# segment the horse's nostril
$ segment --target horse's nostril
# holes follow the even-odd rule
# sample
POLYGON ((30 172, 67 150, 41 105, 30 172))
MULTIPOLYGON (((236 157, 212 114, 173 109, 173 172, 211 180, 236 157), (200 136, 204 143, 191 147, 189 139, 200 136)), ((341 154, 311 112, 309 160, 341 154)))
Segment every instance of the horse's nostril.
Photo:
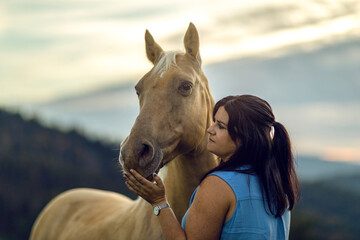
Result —
POLYGON ((143 149, 140 155, 140 157, 146 157, 147 154, 148 156, 150 149, 149 151, 149 146, 147 144, 143 144, 143 149))
POLYGON ((139 163, 140 167, 144 167, 151 162, 151 161, 153 157, 153 149, 151 145, 144 143, 143 145, 142 143, 142 148, 139 155, 139 163))

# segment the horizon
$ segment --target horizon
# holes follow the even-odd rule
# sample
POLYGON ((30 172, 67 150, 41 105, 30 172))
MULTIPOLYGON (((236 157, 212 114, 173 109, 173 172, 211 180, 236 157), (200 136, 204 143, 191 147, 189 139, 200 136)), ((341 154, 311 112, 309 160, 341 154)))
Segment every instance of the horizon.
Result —
MULTIPOLYGON (((39 123, 43 127, 52 129, 57 130, 63 133, 66 133, 70 131, 74 131, 81 135, 90 141, 98 141, 102 142, 106 144, 117 144, 122 141, 124 137, 118 138, 114 138, 108 135, 101 135, 89 130, 88 128, 83 128, 79 126, 75 125, 69 125, 47 119, 40 115, 34 112, 30 111, 29 112, 14 108, 4 108, 0 106, 0 110, 12 114, 19 114, 25 121, 34 120, 39 123)), ((337 159, 336 154, 328 157, 313 153, 301 152, 300 153, 293 148, 293 154, 295 159, 298 160, 298 158, 305 159, 313 159, 322 161, 327 162, 340 163, 360 165, 360 161, 351 159, 344 159, 341 157, 337 159)))

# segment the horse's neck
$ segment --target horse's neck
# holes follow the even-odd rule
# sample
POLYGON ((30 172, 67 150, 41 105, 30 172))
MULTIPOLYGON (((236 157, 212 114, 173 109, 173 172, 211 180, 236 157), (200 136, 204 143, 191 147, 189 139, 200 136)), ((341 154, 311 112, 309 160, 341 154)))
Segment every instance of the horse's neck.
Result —
POLYGON ((214 155, 205 150, 201 152, 196 154, 188 154, 179 156, 169 163, 165 180, 166 192, 167 197, 170 204, 173 208, 174 212, 178 219, 180 221, 189 206, 189 201, 192 194, 195 189, 199 184, 202 177, 210 170, 217 166, 218 163, 214 155))
MULTIPOLYGON (((192 194, 195 189, 199 184, 202 177, 210 170, 217 166, 218 162, 213 154, 209 153, 206 149, 196 154, 191 154, 181 155, 174 159, 169 163, 167 164, 166 169, 162 169, 159 174, 160 176, 166 170, 166 175, 164 183, 165 185, 167 198, 179 222, 181 222, 182 218, 189 206, 189 201, 192 194)), ((160 227, 156 216, 152 214, 152 206, 140 198, 130 204, 127 210, 127 213, 129 217, 127 221, 133 221, 134 226, 139 226, 140 229, 151 225, 151 229, 147 229, 136 233, 139 234, 130 239, 144 239, 144 235, 146 235, 147 239, 163 239, 160 227)), ((123 219, 121 216, 119 219, 123 219)), ((120 221, 119 225, 122 224, 120 221)))
MULTIPOLYGON (((206 173, 217 166, 219 162, 215 156, 207 150, 208 134, 206 133, 197 149, 187 154, 180 155, 168 163, 165 181, 166 195, 168 200, 171 205, 178 220, 181 221, 182 218, 189 206, 189 201, 192 194, 195 189, 200 183, 200 181, 206 173)), ((207 81, 204 81, 204 90, 207 94, 203 101, 202 105, 207 105, 208 112, 207 113, 207 121, 205 129, 209 127, 212 122, 212 111, 208 111, 214 107, 214 101, 210 93, 207 81)), ((204 75, 201 77, 207 79, 204 75)))

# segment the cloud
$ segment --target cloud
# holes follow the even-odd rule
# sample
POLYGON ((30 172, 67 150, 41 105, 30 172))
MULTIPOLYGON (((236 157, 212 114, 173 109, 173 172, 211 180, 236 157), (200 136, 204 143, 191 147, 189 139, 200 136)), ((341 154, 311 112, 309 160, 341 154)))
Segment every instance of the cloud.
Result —
POLYGON ((356 148, 346 147, 335 147, 326 149, 324 154, 324 158, 325 160, 336 161, 349 161, 356 162, 360 163, 360 149, 356 148))
POLYGON ((233 0, 221 1, 185 1, 173 3, 163 0, 149 2, 137 0, 133 1, 94 1, 73 0, 55 1, 40 0, 32 1, 21 0, 2 2, 0 6, 0 70, 1 86, 6 94, 1 96, 0 102, 12 102, 45 101, 58 96, 78 93, 117 82, 140 78, 151 66, 145 57, 144 44, 144 29, 149 29, 158 43, 166 50, 183 50, 182 40, 189 22, 193 20, 199 31, 201 40, 201 53, 204 64, 266 51, 288 45, 314 41, 335 34, 343 35, 360 28, 358 23, 354 24, 360 4, 356 1, 330 1, 322 2, 306 1, 295 3, 291 1, 279 3, 275 0, 266 5, 261 1, 242 2, 233 0))
POLYGON ((360 136, 360 112, 355 110, 360 108, 360 102, 349 102, 345 104, 325 102, 320 103, 292 104, 287 105, 283 104, 273 106, 278 121, 284 123, 290 133, 291 138, 294 143, 294 146, 297 152, 312 154, 317 153, 327 158, 325 159, 332 160, 360 160, 359 156, 360 150, 360 140, 354 136, 360 136), (333 152, 333 157, 330 156, 333 152))
POLYGON ((350 0, 346 1, 311 1, 268 3, 264 5, 259 5, 250 9, 236 9, 226 13, 226 15, 219 16, 217 20, 218 25, 226 28, 234 26, 240 29, 245 27, 249 33, 261 34, 288 29, 301 28, 322 23, 347 16, 358 15, 360 10, 360 2, 355 0, 350 0))
MULTIPOLYGON (((305 43, 314 43, 311 48, 315 49, 322 45, 323 41, 337 41, 341 38, 351 38, 360 36, 360 23, 357 18, 360 12, 360 2, 352 0, 346 1, 312 1, 311 0, 298 2, 288 1, 272 1, 265 4, 262 2, 246 7, 241 4, 235 4, 224 11, 209 11, 209 19, 202 21, 197 25, 201 39, 201 53, 206 62, 210 63, 226 59, 235 58, 264 52, 305 43)), ((166 38, 162 40, 172 46, 183 47, 177 42, 183 38, 184 30, 179 31, 179 27, 170 30, 166 38)), ((281 51, 284 55, 290 48, 285 51, 281 51)), ((307 48, 311 45, 307 44, 307 48)))
POLYGON ((149 64, 146 59, 143 51, 133 55, 122 46, 103 45, 99 47, 96 43, 75 41, 71 44, 54 45, 46 50, 23 55, 20 53, 3 54, 0 60, 0 65, 4 67, 0 71, 2 80, 0 85, 5 85, 3 89, 8 89, 2 95, 0 100, 6 100, 18 96, 27 101, 45 101, 60 97, 66 92, 68 95, 103 87, 112 83, 119 83, 122 81, 128 81, 140 76, 130 74, 141 68, 146 68, 149 64), (130 57, 143 55, 143 63, 135 57, 130 57), (133 62, 138 61, 137 65, 128 65, 128 61, 133 62), (122 54, 127 54, 128 58, 118 57, 122 54), (140 64, 145 65, 141 67, 140 64))
MULTIPOLYGON (((139 78, 139 69, 149 68, 143 49, 138 49, 139 42, 143 40, 143 28, 137 28, 136 24, 105 17, 116 13, 114 6, 103 4, 98 9, 97 5, 74 3, 47 3, 43 1, 38 1, 30 7, 24 2, 8 3, 7 9, 12 23, 8 28, 4 35, 0 36, 0 68, 1 88, 6 91, 0 97, 0 102, 14 102, 12 103, 47 101, 65 94, 69 95, 107 85, 115 82, 128 81, 133 78, 139 78), (138 37, 138 30, 141 29, 141 37, 138 37), (143 56, 143 61, 138 60, 143 56)), ((122 13, 126 15, 126 11, 116 11, 122 13)))
POLYGON ((4 8, 0 5, 0 38, 5 31, 9 23, 8 22, 8 17, 6 13, 4 8))

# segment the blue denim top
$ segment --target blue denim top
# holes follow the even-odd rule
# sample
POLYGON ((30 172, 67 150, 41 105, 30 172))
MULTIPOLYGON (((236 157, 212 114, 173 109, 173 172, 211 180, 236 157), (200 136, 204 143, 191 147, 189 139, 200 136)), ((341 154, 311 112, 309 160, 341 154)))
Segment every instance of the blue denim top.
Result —
MULTIPOLYGON (((277 218, 266 211, 267 203, 263 204, 263 199, 257 176, 233 171, 218 171, 210 174, 217 176, 222 179, 231 187, 235 194, 236 198, 236 207, 234 212, 230 219, 225 222, 223 226, 220 239, 223 240, 239 240, 243 239, 252 240, 281 240, 289 238, 290 218, 290 213, 287 209, 282 216, 277 218)), ((181 225, 183 229, 185 229, 188 211, 188 210, 183 217, 181 225)), ((198 188, 196 188, 190 200, 190 206, 191 206, 198 188)))

